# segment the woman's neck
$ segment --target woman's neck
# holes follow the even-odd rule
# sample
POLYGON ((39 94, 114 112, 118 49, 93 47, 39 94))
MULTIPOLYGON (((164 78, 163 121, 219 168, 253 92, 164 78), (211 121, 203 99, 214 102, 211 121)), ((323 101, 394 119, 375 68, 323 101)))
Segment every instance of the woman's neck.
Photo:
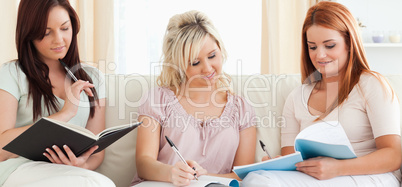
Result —
POLYGON ((48 66, 49 70, 49 72, 53 72, 64 71, 64 70, 63 66, 58 62, 60 61, 54 60, 45 60, 44 63, 48 66))
POLYGON ((193 87, 189 85, 182 85, 179 91, 178 95, 183 96, 190 99, 194 102, 202 102, 204 103, 210 101, 212 97, 217 96, 217 92, 219 92, 216 87, 217 86, 201 87, 193 87))

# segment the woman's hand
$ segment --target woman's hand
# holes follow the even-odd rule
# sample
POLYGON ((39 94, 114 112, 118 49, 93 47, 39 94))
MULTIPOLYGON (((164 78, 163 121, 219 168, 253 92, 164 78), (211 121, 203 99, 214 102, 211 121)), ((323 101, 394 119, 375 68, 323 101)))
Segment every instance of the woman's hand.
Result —
POLYGON ((335 158, 325 157, 315 157, 296 164, 297 170, 307 174, 317 179, 321 180, 330 179, 339 176, 339 167, 338 169, 339 164, 339 160, 333 159, 335 158))
POLYGON ((194 179, 195 179, 194 174, 196 174, 196 176, 199 176, 207 174, 207 171, 194 161, 187 161, 189 165, 189 166, 183 162, 179 161, 172 167, 171 172, 171 182, 176 186, 186 186, 190 185, 190 181, 194 179))
POLYGON ((77 114, 78 108, 80 100, 80 95, 82 91, 85 91, 87 95, 92 97, 93 95, 92 91, 90 90, 95 86, 87 81, 79 80, 75 82, 70 86, 66 87, 66 97, 64 105, 60 112, 68 113, 71 118, 77 114))
POLYGON ((61 149, 57 146, 56 145, 52 146, 52 149, 48 148, 47 148, 45 153, 44 154, 52 163, 69 165, 78 167, 88 169, 87 162, 88 159, 97 148, 98 150, 98 146, 95 146, 91 148, 86 152, 81 155, 82 156, 76 157, 75 155, 67 145, 63 145, 64 150, 67 154, 66 156, 61 149))

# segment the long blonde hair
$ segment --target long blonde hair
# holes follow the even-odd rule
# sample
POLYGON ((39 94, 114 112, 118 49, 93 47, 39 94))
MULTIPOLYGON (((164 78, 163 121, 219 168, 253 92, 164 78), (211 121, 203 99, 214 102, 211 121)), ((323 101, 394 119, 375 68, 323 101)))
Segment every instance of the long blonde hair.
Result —
MULTIPOLYGON (((349 56, 343 78, 342 78, 338 92, 338 97, 326 111, 326 112, 319 117, 319 119, 323 119, 332 111, 346 100, 353 88, 359 81, 361 74, 365 72, 373 75, 383 83, 381 79, 382 76, 378 73, 370 70, 367 60, 357 22, 353 16, 347 8, 341 4, 333 2, 323 1, 311 7, 308 11, 302 29, 302 43, 301 66, 302 83, 312 83, 321 81, 321 75, 314 66, 309 56, 306 33, 309 28, 314 25, 317 25, 338 31, 343 37, 345 42, 349 49, 349 56)), ((394 93, 392 90, 392 96, 394 93)))
MULTIPOLYGON (((180 85, 186 81, 186 77, 185 72, 191 61, 197 58, 203 44, 203 39, 208 36, 215 40, 221 51, 223 61, 226 61, 227 55, 226 51, 220 36, 216 29, 209 18, 201 12, 193 10, 180 14, 178 14, 170 18, 163 41, 163 54, 162 59, 163 65, 161 73, 157 80, 158 86, 164 87, 175 88, 176 94, 180 87, 180 85)), ((223 75, 218 78, 217 84, 217 88, 231 91, 230 86, 231 79, 229 75, 223 72, 223 75)))

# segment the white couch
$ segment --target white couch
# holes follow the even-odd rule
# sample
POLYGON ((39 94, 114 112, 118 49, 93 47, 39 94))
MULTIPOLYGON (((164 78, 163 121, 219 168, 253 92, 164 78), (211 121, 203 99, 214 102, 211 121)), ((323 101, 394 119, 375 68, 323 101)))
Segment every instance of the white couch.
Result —
MULTIPOLYGON (((262 120, 256 124, 258 128, 257 139, 264 141, 269 151, 273 155, 278 155, 280 152, 280 127, 282 120, 281 116, 283 105, 290 91, 298 85, 300 85, 300 75, 250 75, 246 76, 233 76, 233 84, 234 92, 243 96, 253 105, 257 116, 262 120)), ((107 96, 106 117, 106 126, 109 127, 133 122, 137 120, 138 108, 140 105, 139 100, 150 88, 155 86, 156 77, 152 76, 130 75, 106 75, 106 92, 107 96)), ((96 170, 112 179, 118 187, 127 187, 130 183, 136 171, 135 162, 136 130, 116 142, 106 149, 106 153, 104 163, 96 170)), ((402 74, 400 75, 386 75, 387 78, 400 98, 402 98, 402 74)), ((265 154, 257 144, 255 161, 260 161, 265 154)))

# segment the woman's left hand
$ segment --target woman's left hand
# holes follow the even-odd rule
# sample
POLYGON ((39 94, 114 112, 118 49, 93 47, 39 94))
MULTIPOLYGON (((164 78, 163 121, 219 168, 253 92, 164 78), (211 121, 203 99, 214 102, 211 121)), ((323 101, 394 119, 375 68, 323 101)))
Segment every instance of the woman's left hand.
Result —
POLYGON ((74 166, 82 168, 88 169, 87 162, 88 159, 92 154, 98 147, 99 146, 95 146, 91 148, 86 152, 81 155, 82 156, 76 157, 75 155, 67 145, 62 146, 67 154, 66 156, 61 149, 57 146, 56 145, 52 146, 52 149, 48 148, 47 148, 45 153, 43 154, 53 163, 62 164, 74 166))
POLYGON ((296 164, 297 170, 307 174, 311 176, 320 180, 330 179, 339 176, 339 167, 338 169, 339 164, 339 160, 333 159, 335 158, 325 157, 315 157, 296 164))

